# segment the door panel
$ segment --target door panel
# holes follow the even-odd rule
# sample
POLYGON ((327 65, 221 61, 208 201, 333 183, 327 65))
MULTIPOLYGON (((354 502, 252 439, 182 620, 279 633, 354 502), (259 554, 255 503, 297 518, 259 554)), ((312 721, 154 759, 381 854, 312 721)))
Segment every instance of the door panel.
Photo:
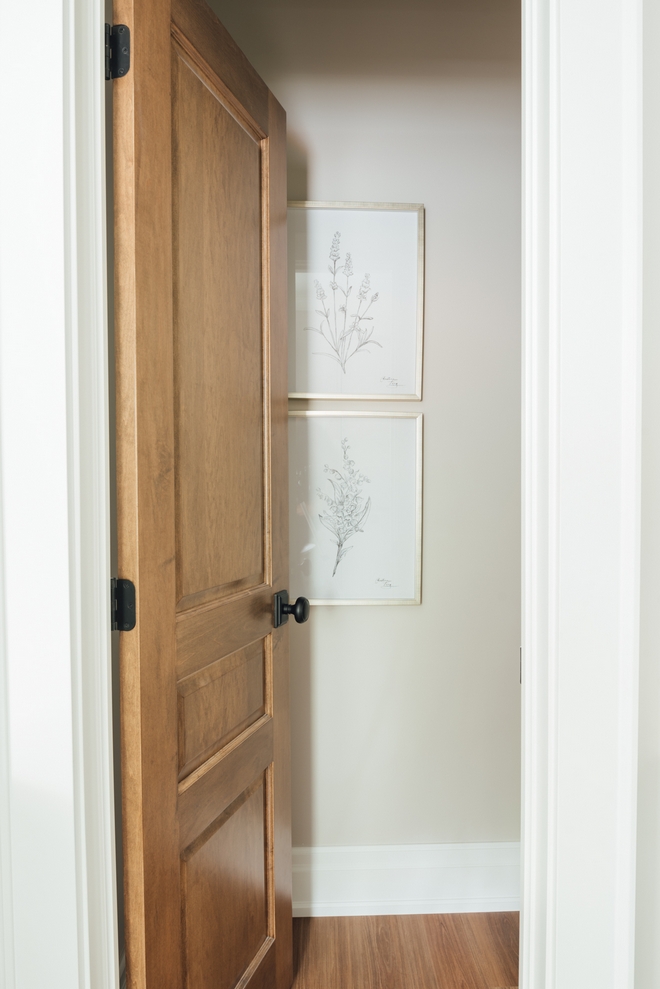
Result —
POLYGON ((137 584, 137 627, 121 639, 122 748, 128 983, 133 989, 284 989, 291 984, 291 880, 288 703, 288 628, 272 629, 272 592, 286 586, 287 569, 286 209, 284 113, 206 5, 194 0, 117 0, 113 18, 131 28, 133 65, 127 76, 114 82, 118 517, 119 573, 137 584))
POLYGON ((219 82, 210 72, 203 82, 175 49, 173 53, 173 218, 176 439, 177 581, 180 608, 263 582, 264 567, 264 498, 262 276, 262 142, 235 119, 219 95, 219 82))
POLYGON ((263 851, 266 835, 266 800, 263 776, 248 788, 183 854, 182 880, 187 952, 187 981, 200 989, 232 989, 269 938, 267 881, 263 851))
POLYGON ((179 776, 180 780, 265 714, 266 682, 266 643, 262 640, 204 667, 201 671, 178 682, 179 707, 179 776))

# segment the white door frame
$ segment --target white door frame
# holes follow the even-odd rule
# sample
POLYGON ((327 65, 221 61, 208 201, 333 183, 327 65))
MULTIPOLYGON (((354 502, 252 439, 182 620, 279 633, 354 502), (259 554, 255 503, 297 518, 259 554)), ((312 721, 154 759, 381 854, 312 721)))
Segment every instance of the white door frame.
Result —
POLYGON ((523 577, 523 881, 521 984, 526 989, 633 989, 636 819, 641 410, 642 266, 642 0, 524 0, 524 184, 523 577))
MULTIPOLYGON (((523 897, 521 985, 524 989, 633 989, 640 461, 641 224, 641 0, 523 0, 525 232, 524 428, 523 897)), ((29 72, 24 44, 5 45, 0 63, 0 131, 13 149, 0 163, 0 533, 2 539, 0 673, 0 984, 3 989, 117 989, 110 717, 108 426, 102 51, 103 0, 35 0, 2 5, 5 38, 30 38, 29 72)))

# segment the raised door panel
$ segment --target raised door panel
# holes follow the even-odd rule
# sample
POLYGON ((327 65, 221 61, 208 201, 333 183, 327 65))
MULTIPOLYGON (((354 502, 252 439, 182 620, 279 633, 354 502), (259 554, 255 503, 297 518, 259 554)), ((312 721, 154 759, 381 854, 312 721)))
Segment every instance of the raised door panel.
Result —
POLYGON ((173 221, 177 588, 180 609, 263 583, 265 528, 263 349, 262 147, 260 137, 240 122, 222 97, 218 83, 189 63, 175 46, 173 57, 173 221))
POLYGON ((216 821, 187 849, 182 858, 182 895, 186 952, 186 984, 189 989, 233 989, 249 968, 259 963, 262 951, 269 948, 269 883, 264 853, 268 823, 266 811, 265 780, 261 777, 216 821))
POLYGON ((179 775, 182 779, 261 717, 264 713, 268 686, 266 680, 268 671, 267 658, 270 650, 264 640, 252 644, 204 668, 199 672, 178 682, 179 710, 179 775))

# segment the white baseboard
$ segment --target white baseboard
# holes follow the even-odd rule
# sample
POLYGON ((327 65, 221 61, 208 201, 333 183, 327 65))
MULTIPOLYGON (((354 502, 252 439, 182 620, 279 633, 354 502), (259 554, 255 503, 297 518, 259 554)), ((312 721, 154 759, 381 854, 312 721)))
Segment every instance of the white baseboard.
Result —
POLYGON ((517 911, 520 903, 520 846, 518 842, 491 843, 293 848, 293 913, 295 917, 316 916, 352 916, 517 911))

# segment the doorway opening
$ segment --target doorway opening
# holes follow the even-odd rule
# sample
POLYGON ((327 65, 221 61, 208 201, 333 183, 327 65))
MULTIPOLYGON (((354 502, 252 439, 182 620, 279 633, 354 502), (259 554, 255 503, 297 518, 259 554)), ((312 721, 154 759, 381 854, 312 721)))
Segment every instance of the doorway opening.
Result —
MULTIPOLYGON (((519 909, 520 767, 520 156, 520 7, 510 0, 469 6, 426 0, 334 4, 280 0, 277 4, 213 0, 212 8, 288 113, 288 197, 292 201, 422 203, 426 217, 423 393, 421 402, 290 400, 290 411, 422 412, 424 419, 422 604, 405 607, 313 607, 311 621, 291 634, 294 888, 300 966, 318 949, 313 940, 314 917, 326 924, 327 944, 337 943, 356 917, 411 917, 492 914, 496 926, 519 909)), ((363 932, 366 958, 385 930, 383 919, 363 932)), ((305 593, 292 556, 291 595, 305 593)))

